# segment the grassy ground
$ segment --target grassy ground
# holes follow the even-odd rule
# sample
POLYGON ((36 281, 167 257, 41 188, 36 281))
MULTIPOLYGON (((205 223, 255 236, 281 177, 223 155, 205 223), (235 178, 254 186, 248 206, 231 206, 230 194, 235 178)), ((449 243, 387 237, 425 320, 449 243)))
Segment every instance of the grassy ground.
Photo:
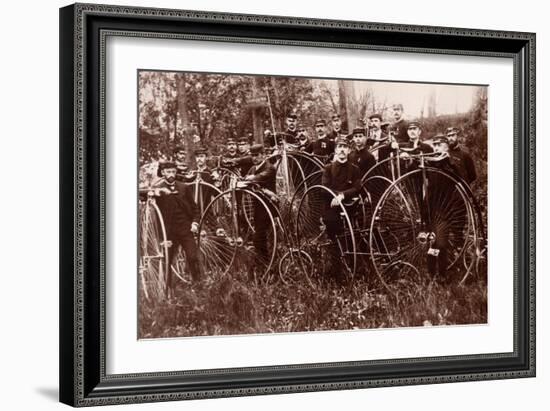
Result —
POLYGON ((152 302, 141 298, 139 313, 139 338, 177 337, 205 335, 227 335, 324 330, 336 330, 464 324, 481 324, 487 322, 487 287, 484 280, 477 279, 464 285, 453 284, 445 285, 430 280, 420 284, 396 286, 397 293, 392 294, 372 280, 356 279, 351 286, 339 287, 333 284, 316 284, 312 286, 304 284, 285 285, 279 281, 270 284, 252 285, 247 281, 227 276, 200 289, 184 283, 179 283, 172 301, 152 302))

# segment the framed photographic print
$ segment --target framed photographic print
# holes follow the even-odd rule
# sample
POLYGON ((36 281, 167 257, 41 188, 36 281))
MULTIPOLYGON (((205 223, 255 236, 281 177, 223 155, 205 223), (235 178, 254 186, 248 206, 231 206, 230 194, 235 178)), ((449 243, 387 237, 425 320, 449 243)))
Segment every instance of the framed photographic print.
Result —
POLYGON ((535 34, 525 33, 81 4, 60 9, 60 147, 61 153, 60 398, 63 403, 80 406, 526 377, 535 376, 535 34))

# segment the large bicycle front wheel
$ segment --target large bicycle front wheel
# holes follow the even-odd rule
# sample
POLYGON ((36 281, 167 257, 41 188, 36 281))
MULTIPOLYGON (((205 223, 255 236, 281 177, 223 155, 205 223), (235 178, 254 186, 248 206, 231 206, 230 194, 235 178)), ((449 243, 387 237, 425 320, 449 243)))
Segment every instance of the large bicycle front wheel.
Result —
POLYGON ((139 206, 139 217, 140 221, 139 230, 139 249, 140 251, 139 262, 140 291, 147 300, 158 301, 164 300, 169 292, 168 287, 169 282, 167 277, 171 274, 168 270, 168 245, 166 235, 166 231, 160 210, 153 199, 149 199, 146 201, 140 201, 139 206))
POLYGON ((199 225, 198 247, 200 252, 200 262, 206 276, 212 278, 220 277, 228 273, 232 266, 237 250, 243 241, 239 234, 236 217, 238 206, 232 190, 217 195, 204 210, 199 225))
POLYGON ((393 291, 396 285, 410 285, 434 276, 449 275, 450 270, 456 266, 466 246, 470 233, 475 232, 469 200, 461 184, 450 175, 438 169, 426 168, 412 171, 399 178, 387 189, 378 202, 373 213, 369 237, 370 253, 373 266, 381 282, 389 289, 393 291))
POLYGON ((304 274, 310 278, 334 275, 339 271, 349 279, 354 276, 357 265, 357 252, 356 241, 352 224, 348 210, 344 205, 340 204, 335 207, 331 207, 331 201, 337 197, 333 191, 323 185, 314 185, 306 190, 299 201, 295 229, 296 246, 312 258, 315 263, 313 266, 307 264, 303 266, 304 274))

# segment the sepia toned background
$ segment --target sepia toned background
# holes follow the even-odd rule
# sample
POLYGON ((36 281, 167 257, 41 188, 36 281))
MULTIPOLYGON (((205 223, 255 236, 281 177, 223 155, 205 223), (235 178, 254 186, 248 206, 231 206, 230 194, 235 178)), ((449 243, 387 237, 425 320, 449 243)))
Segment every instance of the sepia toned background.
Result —
MULTIPOLYGON (((380 113, 384 123, 394 123, 392 104, 403 104, 405 121, 417 120, 422 123, 421 140, 430 144, 433 137, 451 127, 460 129, 459 144, 469 152, 475 163, 477 178, 471 187, 482 213, 483 227, 487 227, 487 142, 488 86, 479 85, 423 83, 213 73, 154 71, 143 69, 138 72, 139 116, 139 168, 160 161, 171 160, 175 147, 186 146, 188 167, 195 168, 193 150, 197 147, 206 147, 211 156, 225 155, 225 142, 230 138, 246 137, 264 145, 264 130, 285 131, 285 117, 291 113, 296 114, 298 123, 306 128, 310 141, 317 139, 314 124, 319 119, 324 119, 330 132, 332 114, 339 113, 342 120, 342 134, 346 134, 368 122, 368 115, 380 113)), ((310 288, 306 280, 292 284, 285 284, 279 280, 260 285, 241 279, 242 273, 235 269, 222 279, 209 278, 213 283, 200 292, 175 279, 175 301, 145 298, 140 292, 138 338, 155 338, 335 330, 471 324, 485 324, 487 320, 487 286, 484 269, 465 285, 458 285, 458 281, 440 284, 435 281, 425 285, 419 277, 414 286, 402 287, 403 297, 396 299, 374 280, 376 275, 373 269, 362 267, 346 289, 316 285, 310 288)), ((292 230, 292 223, 283 218, 283 228, 292 230)), ((466 271, 461 262, 452 272, 466 271)))

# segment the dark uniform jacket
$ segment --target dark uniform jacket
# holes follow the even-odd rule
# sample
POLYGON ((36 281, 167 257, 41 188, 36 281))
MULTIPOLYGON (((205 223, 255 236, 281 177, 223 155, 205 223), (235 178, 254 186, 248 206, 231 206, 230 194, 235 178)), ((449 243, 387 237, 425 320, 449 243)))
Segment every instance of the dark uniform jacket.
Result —
POLYGON ((214 184, 214 180, 212 176, 212 171, 209 167, 205 167, 203 170, 199 171, 198 169, 194 170, 194 172, 191 181, 192 182, 196 180, 198 175, 200 174, 201 180, 202 180, 210 184, 214 184))
POLYGON ((355 150, 350 153, 348 160, 350 163, 354 164, 359 168, 361 177, 365 175, 368 170, 376 164, 376 160, 366 147, 361 150, 355 150))
POLYGON ((381 161, 389 157, 391 151, 391 147, 389 145, 389 139, 382 142, 376 141, 373 139, 376 138, 377 140, 384 139, 388 139, 388 134, 381 130, 379 136, 373 129, 369 134, 367 141, 366 147, 370 149, 370 148, 374 148, 373 154, 378 161, 381 161))
POLYGON ((222 163, 224 161, 233 161, 238 159, 239 157, 238 153, 230 154, 229 152, 225 154, 222 159, 222 163))
POLYGON ((189 176, 188 174, 190 170, 186 163, 182 162, 181 163, 176 161, 176 179, 181 182, 189 182, 193 180, 193 177, 189 176))
POLYGON ((327 157, 333 155, 335 146, 334 141, 329 140, 328 137, 324 137, 312 142, 306 150, 306 151, 315 155, 327 157))
POLYGON ((296 136, 297 136, 297 130, 290 130, 288 129, 282 132, 271 133, 268 137, 264 139, 264 144, 269 147, 274 147, 280 145, 284 141, 289 144, 296 144, 298 140, 296 136))
POLYGON ((336 161, 334 161, 324 167, 322 178, 322 184, 332 190, 337 194, 343 193, 344 197, 344 200, 349 200, 356 196, 360 192, 361 186, 361 176, 359 168, 348 160, 347 162, 343 163, 336 161))
POLYGON ((236 160, 236 170, 238 170, 241 176, 244 176, 248 174, 248 172, 253 165, 253 161, 251 156, 248 154, 246 155, 241 157, 236 160))
POLYGON ((154 188, 168 188, 172 194, 162 193, 157 197, 156 202, 161 212, 165 225, 168 239, 187 234, 190 234, 191 222, 199 222, 199 212, 196 204, 193 198, 193 191, 189 186, 182 182, 176 181, 171 185, 164 180, 154 188))
POLYGON ((288 144, 296 144, 298 139, 297 138, 298 131, 297 129, 293 130, 290 130, 288 129, 284 131, 284 135, 283 136, 288 144))
POLYGON ((226 153, 222 158, 222 159, 221 163, 222 167, 226 168, 232 171, 237 171, 237 167, 236 162, 238 161, 239 157, 237 153, 233 154, 226 153))
POLYGON ((408 128, 408 124, 409 125, 407 121, 403 119, 402 119, 392 124, 393 129, 394 127, 395 133, 395 137, 398 143, 405 143, 409 141, 409 137, 407 132, 408 128))
POLYGON ((254 177, 251 181, 257 184, 261 187, 269 190, 275 193, 276 191, 276 168, 270 161, 265 161, 258 166, 254 165, 249 169, 248 175, 253 175, 254 177))
POLYGON ((459 146, 454 147, 456 148, 449 149, 449 159, 451 164, 456 171, 459 176, 466 181, 466 183, 470 184, 476 180, 477 175, 474 162, 470 154, 459 146))
POLYGON ((297 141, 298 149, 298 150, 303 151, 308 151, 311 144, 311 142, 308 137, 308 139, 303 141, 299 140, 297 141))

